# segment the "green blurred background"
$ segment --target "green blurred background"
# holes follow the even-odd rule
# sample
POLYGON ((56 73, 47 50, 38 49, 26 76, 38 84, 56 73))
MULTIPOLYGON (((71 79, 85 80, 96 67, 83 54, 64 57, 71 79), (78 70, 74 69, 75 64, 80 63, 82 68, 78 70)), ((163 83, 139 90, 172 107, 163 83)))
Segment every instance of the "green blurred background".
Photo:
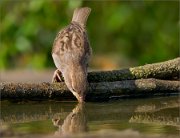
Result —
POLYGON ((87 27, 90 41, 93 51, 93 57, 90 66, 95 69, 115 69, 122 67, 133 66, 162 61, 174 58, 179 56, 179 0, 175 1, 135 0, 123 1, 117 0, 107 1, 97 0, 99 1, 67 0, 0 0, 0 13, 1 17, 0 28, 0 70, 13 69, 40 69, 55 68, 51 55, 52 45, 58 31, 62 28, 70 23, 72 17, 73 11, 76 7, 87 6, 93 8, 88 20, 87 27))

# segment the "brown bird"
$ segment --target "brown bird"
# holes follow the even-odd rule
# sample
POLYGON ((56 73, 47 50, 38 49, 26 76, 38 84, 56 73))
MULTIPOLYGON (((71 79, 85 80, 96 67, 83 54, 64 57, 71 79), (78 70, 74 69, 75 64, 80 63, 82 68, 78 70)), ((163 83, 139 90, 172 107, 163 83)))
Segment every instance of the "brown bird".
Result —
POLYGON ((82 7, 84 8, 79 8, 75 9, 71 23, 66 27, 64 29, 60 30, 56 37, 54 41, 52 52, 52 56, 56 67, 57 67, 57 69, 54 74, 53 78, 53 82, 57 80, 62 81, 61 73, 64 78, 64 80, 68 88, 74 95, 78 100, 79 102, 83 102, 84 101, 88 85, 87 76, 87 69, 90 56, 92 52, 89 42, 86 30, 86 23, 89 15, 91 11, 91 9, 87 7, 82 7))

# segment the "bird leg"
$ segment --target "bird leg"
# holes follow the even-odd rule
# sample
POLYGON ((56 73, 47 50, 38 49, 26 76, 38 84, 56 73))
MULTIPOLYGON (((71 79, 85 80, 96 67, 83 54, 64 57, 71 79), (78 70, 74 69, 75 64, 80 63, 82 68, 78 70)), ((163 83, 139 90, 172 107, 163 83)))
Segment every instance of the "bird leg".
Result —
POLYGON ((55 71, 52 78, 52 83, 55 82, 63 82, 64 80, 64 79, 60 70, 56 69, 58 70, 55 70, 55 71))

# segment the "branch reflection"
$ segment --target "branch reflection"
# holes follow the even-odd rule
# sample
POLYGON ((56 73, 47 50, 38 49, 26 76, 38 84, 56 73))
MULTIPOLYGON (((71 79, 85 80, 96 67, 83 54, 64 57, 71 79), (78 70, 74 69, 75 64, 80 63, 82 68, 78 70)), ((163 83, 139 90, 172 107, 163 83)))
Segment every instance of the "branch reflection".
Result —
POLYGON ((180 128, 179 126, 180 122, 179 112, 180 104, 179 106, 180 101, 179 99, 175 99, 171 100, 166 99, 165 101, 156 101, 156 103, 152 103, 152 102, 148 104, 140 105, 137 106, 134 113, 130 119, 129 120, 130 123, 137 123, 152 124, 165 125, 169 125, 174 126, 180 128))

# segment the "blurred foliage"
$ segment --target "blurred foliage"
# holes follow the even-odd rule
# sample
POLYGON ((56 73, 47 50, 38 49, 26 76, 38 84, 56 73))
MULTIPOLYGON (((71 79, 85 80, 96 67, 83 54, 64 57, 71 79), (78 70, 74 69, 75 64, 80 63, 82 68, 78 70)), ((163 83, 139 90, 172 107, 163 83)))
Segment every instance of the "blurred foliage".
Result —
POLYGON ((169 1, 141 0, 133 1, 135 0, 122 1, 118 0, 108 1, 103 1, 63 0, 0 0, 0 14, 1 18, 0 27, 0 35, 1 39, 0 44, 0 69, 13 68, 34 68, 39 69, 47 67, 55 67, 51 57, 51 50, 54 38, 59 30, 70 22, 72 17, 73 11, 76 7, 87 6, 92 8, 92 12, 87 23, 89 36, 94 55, 106 55, 110 54, 118 55, 119 57, 125 57, 130 60, 135 60, 139 64, 149 63, 159 61, 170 59, 179 56, 179 0, 169 1))

